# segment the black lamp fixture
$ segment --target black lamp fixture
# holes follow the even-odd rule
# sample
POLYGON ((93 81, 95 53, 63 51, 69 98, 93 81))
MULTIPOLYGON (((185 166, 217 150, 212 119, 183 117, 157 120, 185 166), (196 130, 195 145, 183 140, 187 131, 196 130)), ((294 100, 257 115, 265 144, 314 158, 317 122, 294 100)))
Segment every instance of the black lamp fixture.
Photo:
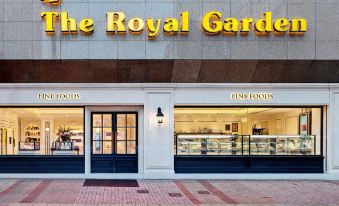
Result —
POLYGON ((164 115, 162 112, 160 107, 158 107, 157 116, 156 114, 157 120, 158 123, 163 123, 163 119, 164 115))

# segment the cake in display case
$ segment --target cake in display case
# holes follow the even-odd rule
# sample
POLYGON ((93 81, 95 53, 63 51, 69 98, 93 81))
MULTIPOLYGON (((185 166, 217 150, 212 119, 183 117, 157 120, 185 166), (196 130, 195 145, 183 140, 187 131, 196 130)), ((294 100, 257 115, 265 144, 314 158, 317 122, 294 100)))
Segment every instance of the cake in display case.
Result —
POLYGON ((177 149, 176 153, 179 155, 241 155, 243 150, 243 142, 242 136, 234 135, 226 135, 210 134, 192 135, 182 134, 178 134, 176 138, 176 144, 177 142, 176 149, 177 149))
POLYGON ((252 135, 250 142, 250 153, 254 155, 315 155, 315 135, 252 135))

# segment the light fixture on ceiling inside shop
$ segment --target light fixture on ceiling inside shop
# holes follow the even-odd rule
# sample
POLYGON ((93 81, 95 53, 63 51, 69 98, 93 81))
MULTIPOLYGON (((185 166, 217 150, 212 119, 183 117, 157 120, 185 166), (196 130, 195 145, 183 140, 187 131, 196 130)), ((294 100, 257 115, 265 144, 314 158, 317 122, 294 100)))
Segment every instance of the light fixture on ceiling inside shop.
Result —
POLYGON ((45 131, 48 132, 50 131, 50 124, 51 123, 47 122, 45 124, 45 131))
POLYGON ((158 107, 157 116, 156 114, 157 120, 158 123, 163 123, 163 119, 164 115, 162 112, 160 107, 158 107))

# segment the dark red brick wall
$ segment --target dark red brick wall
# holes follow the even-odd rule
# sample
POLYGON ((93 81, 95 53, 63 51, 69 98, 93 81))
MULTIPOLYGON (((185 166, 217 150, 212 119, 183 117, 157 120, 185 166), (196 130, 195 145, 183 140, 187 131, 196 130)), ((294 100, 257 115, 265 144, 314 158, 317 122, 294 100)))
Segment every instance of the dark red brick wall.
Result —
POLYGON ((291 60, 184 60, 0 60, 0 82, 3 83, 339 83, 339 61, 291 60))

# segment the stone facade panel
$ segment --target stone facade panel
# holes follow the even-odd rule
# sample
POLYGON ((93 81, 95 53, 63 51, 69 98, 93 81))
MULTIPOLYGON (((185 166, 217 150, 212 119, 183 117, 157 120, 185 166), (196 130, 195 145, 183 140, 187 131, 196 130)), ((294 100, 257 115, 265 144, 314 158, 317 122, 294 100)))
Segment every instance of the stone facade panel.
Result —
POLYGON ((295 59, 315 59, 316 55, 315 50, 315 46, 314 42, 310 41, 309 42, 299 41, 289 41, 288 44, 288 59, 294 60, 295 59))
POLYGON ((4 41, 4 59, 33 59, 33 46, 32 41, 4 41))
POLYGON ((89 57, 89 42, 87 41, 62 41, 61 44, 61 59, 88 59, 89 57))
POLYGON ((146 43, 146 59, 173 59, 173 55, 174 47, 171 41, 161 41, 161 43, 160 44, 154 41, 149 41, 147 42, 146 43))
POLYGON ((117 41, 89 41, 89 59, 117 59, 117 51, 118 45, 117 41))
POLYGON ((29 59, 52 57, 50 58, 108 59, 114 58, 133 59, 202 59, 329 59, 338 59, 337 51, 339 38, 335 35, 339 32, 339 2, 335 0, 327 0, 323 1, 317 0, 127 0, 122 2, 115 0, 64 0, 60 6, 51 6, 38 1, 26 0, 0 0, 0 28, 0 41, 4 41, 2 56, 6 58, 29 59), (201 28, 201 21, 203 14, 212 10, 218 10, 223 14, 223 18, 229 17, 240 18, 252 17, 256 20, 262 17, 262 13, 266 11, 273 11, 273 19, 281 17, 289 18, 298 17, 306 17, 308 24, 308 30, 304 36, 291 36, 287 34, 280 36, 272 34, 265 36, 258 36, 252 31, 246 36, 237 35, 231 36, 222 34, 211 36, 205 34, 201 28), (124 35, 107 35, 106 30, 106 11, 123 11, 126 15, 126 20, 136 17, 144 18, 159 18, 163 20, 170 17, 180 19, 180 13, 184 11, 190 11, 190 31, 188 35, 164 35, 161 28, 160 35, 152 41, 147 38, 147 28, 139 35, 133 35, 128 32, 124 35), (61 35, 59 21, 55 25, 56 31, 54 35, 47 35, 44 31, 46 22, 40 18, 40 11, 68 11, 70 17, 76 19, 78 24, 82 18, 93 18, 95 31, 92 35, 84 35, 80 31, 75 35, 61 35), (58 47, 47 49, 48 45, 59 45, 59 54, 53 53, 58 47), (34 54, 40 50, 44 50, 43 54, 34 54), (10 46, 18 45, 18 48, 10 48, 10 46), (115 46, 110 50, 109 45, 115 46), (81 49, 76 49, 78 44, 81 49))
POLYGON ((146 48, 145 41, 118 41, 118 58, 121 59, 145 59, 146 57, 145 50, 146 48))
POLYGON ((60 50, 61 46, 60 45, 60 41, 33 41, 33 58, 36 59, 60 59, 60 50))

